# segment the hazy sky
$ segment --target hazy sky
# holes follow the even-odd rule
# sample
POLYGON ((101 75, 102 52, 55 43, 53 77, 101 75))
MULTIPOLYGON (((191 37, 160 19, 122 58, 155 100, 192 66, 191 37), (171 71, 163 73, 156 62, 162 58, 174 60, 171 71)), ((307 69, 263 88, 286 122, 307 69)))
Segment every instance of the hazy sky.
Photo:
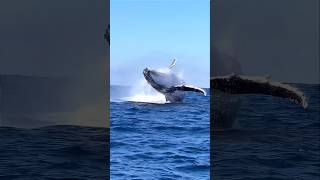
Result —
MULTIPOLYGON (((319 70, 319 0, 215 0, 213 5, 211 22, 212 24, 212 44, 222 52, 234 57, 241 65, 243 73, 251 75, 259 75, 261 76, 270 75, 272 79, 284 82, 315 83, 320 83, 319 70)), ((214 66, 214 62, 210 65, 214 66)))
POLYGON ((20 0, 0 0, 0 7, 0 74, 12 74, 50 76, 74 76, 83 75, 86 77, 93 75, 95 79, 98 78, 104 79, 106 68, 106 54, 107 44, 103 38, 104 31, 107 26, 107 5, 106 1, 76 0, 59 1, 45 0, 30 0, 26 1, 20 0))
POLYGON ((177 65, 175 71, 183 74, 184 80, 188 83, 204 87, 209 87, 210 59, 209 49, 210 41, 210 4, 209 0, 189 0, 185 1, 177 0, 155 0, 151 1, 143 0, 111 0, 110 6, 111 8, 110 16, 111 20, 111 65, 111 84, 130 85, 143 78, 142 72, 145 67, 156 68, 167 67, 171 62, 172 58, 177 58, 177 65))
MULTIPOLYGON (((66 77, 70 80, 67 85, 59 83, 54 84, 55 81, 47 81, 49 87, 57 88, 55 92, 52 96, 47 96, 39 94, 31 93, 30 89, 42 90, 42 94, 49 94, 41 83, 42 81, 28 85, 26 89, 26 95, 31 97, 25 97, 25 102, 16 106, 29 106, 34 109, 35 104, 30 99, 42 100, 48 104, 42 104, 38 112, 42 113, 40 109, 47 109, 47 111, 56 112, 51 103, 54 97, 63 97, 62 101, 64 106, 60 108, 65 112, 71 111, 63 117, 53 119, 51 123, 68 123, 95 126, 101 126, 105 127, 107 124, 106 115, 106 94, 108 89, 105 84, 108 74, 107 58, 108 56, 108 46, 103 36, 109 20, 108 15, 109 9, 107 1, 103 0, 30 0, 26 1, 22 0, 0 0, 0 75, 5 74, 31 75, 32 76, 66 77), (72 111, 66 107, 74 107, 72 111)), ((9 82, 23 90, 23 84, 33 81, 23 81, 23 78, 18 78, 9 82)), ((35 82, 39 78, 33 78, 35 82)), ((10 101, 9 104, 16 103, 10 101)))

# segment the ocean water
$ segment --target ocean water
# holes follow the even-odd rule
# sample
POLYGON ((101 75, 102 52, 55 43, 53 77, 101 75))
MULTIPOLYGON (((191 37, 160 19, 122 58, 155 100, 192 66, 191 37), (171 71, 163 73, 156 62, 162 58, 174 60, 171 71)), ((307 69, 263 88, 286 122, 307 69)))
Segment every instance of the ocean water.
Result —
POLYGON ((7 180, 15 179, 27 180, 48 179, 53 180, 68 179, 72 180, 97 179, 106 180, 109 176, 109 130, 105 128, 101 128, 74 126, 50 126, 41 128, 29 129, 6 127, 0 127, 0 133, 1 137, 0 146, 0 180, 7 180))
POLYGON ((255 95, 241 96, 241 105, 237 117, 237 126, 226 130, 216 130, 211 132, 212 147, 211 172, 212 179, 235 179, 239 180, 258 179, 309 179, 314 180, 320 178, 320 93, 320 85, 313 85, 293 84, 304 92, 309 99, 309 108, 306 110, 284 99, 267 96, 255 95))
MULTIPOLYGON (((75 87, 74 82, 64 78, 42 77, 15 75, 0 75, 0 180, 8 180, 15 179, 20 180, 57 179, 99 179, 104 180, 109 178, 109 129, 105 128, 87 127, 85 126, 95 126, 106 123, 105 119, 94 118, 90 119, 87 115, 94 111, 86 111, 85 107, 86 103, 75 103, 79 101, 92 102, 91 94, 79 93, 75 96, 73 94, 75 87)), ((98 97, 99 94, 92 95, 98 97)))
POLYGON ((110 123, 111 123, 110 134, 110 145, 111 179, 210 179, 210 121, 209 123, 210 100, 209 96, 203 96, 193 93, 188 93, 183 103, 164 103, 159 95, 151 94, 139 94, 139 91, 128 93, 132 88, 123 86, 111 86, 110 123), (130 101, 126 101, 129 99, 128 94, 132 97, 130 101))

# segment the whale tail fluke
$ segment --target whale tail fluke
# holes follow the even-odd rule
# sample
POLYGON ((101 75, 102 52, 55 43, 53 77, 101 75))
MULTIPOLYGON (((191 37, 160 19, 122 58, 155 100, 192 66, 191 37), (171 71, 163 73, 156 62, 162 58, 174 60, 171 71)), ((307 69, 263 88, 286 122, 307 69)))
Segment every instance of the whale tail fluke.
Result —
POLYGON ((277 82, 271 82, 269 78, 254 77, 250 76, 235 75, 212 77, 210 80, 211 88, 232 94, 261 94, 270 95, 278 97, 286 98, 300 105, 306 109, 308 106, 308 102, 307 98, 302 91, 290 85, 277 82))
POLYGON ((200 93, 204 95, 205 97, 206 95, 206 91, 204 89, 197 87, 189 85, 177 85, 179 86, 174 86, 168 89, 167 92, 173 92, 178 90, 183 91, 190 91, 200 93))

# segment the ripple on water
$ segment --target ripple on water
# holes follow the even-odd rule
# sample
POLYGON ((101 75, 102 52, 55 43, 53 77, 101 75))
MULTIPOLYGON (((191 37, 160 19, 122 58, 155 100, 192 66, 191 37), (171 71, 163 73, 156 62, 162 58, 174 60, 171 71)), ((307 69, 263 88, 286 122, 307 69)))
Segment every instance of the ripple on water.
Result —
POLYGON ((140 179, 209 179, 209 154, 210 150, 209 145, 209 134, 210 130, 209 121, 209 96, 200 96, 191 93, 190 97, 187 97, 185 103, 152 104, 154 103, 137 103, 133 102, 125 103, 111 103, 111 179, 131 179, 133 178, 140 179), (114 117, 112 114, 118 114, 114 117))
POLYGON ((213 131, 212 137, 214 137, 212 145, 213 164, 212 175, 212 179, 310 179, 317 179, 320 175, 320 116, 319 107, 320 101, 319 85, 297 85, 300 89, 304 91, 309 100, 309 109, 305 110, 298 106, 283 99, 266 96, 242 96, 242 106, 239 114, 237 118, 240 125, 237 129, 233 129, 225 131, 213 131))

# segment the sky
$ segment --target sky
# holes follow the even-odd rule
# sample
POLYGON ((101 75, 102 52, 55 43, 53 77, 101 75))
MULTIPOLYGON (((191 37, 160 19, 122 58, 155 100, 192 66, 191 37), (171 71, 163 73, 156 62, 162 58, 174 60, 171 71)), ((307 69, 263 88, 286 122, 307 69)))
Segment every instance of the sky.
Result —
POLYGON ((103 66, 106 66, 106 52, 107 46, 103 37, 104 32, 107 25, 107 6, 105 1, 71 0, 66 1, 36 0, 23 1, 19 0, 2 0, 0 3, 0 27, 1 31, 0 36, 0 60, 1 64, 0 69, 0 74, 13 74, 43 76, 79 76, 84 75, 87 77, 91 75, 102 78, 106 70, 103 66))
POLYGON ((110 0, 110 25, 111 32, 110 55, 110 76, 111 85, 131 85, 144 78, 142 72, 145 67, 152 68, 162 68, 168 66, 171 62, 173 58, 177 58, 177 64, 174 70, 177 74, 182 74, 184 79, 187 83, 203 87, 209 87, 210 69, 210 0, 187 0, 185 1, 177 0, 110 0))
MULTIPOLYGON (((72 119, 72 122, 78 121, 82 121, 88 125, 92 125, 96 122, 102 126, 106 126, 105 110, 106 91, 110 90, 104 85, 108 78, 108 67, 107 63, 108 51, 108 45, 104 39, 103 35, 108 24, 108 15, 109 9, 107 1, 77 0, 58 1, 46 0, 0 0, 0 76, 4 74, 9 74, 33 76, 58 77, 64 77, 68 79, 72 79, 72 83, 68 84, 68 91, 61 91, 60 86, 53 86, 59 89, 55 92, 64 97, 64 105, 69 106, 75 105, 78 109, 74 112, 77 117, 72 119), (88 122, 88 116, 96 115, 96 121, 93 121, 93 116, 88 122)), ((49 109, 53 106, 49 103, 41 105, 45 108, 49 109)), ((30 101, 24 103, 34 105, 30 101)), ((46 100, 46 97, 40 96, 46 100)), ((36 99, 41 98, 37 96, 36 99)))
MULTIPOLYGON (((270 75, 272 80, 293 83, 320 83, 319 67, 320 69, 319 46, 319 6, 319 0, 238 0, 215 0, 211 10, 212 14, 211 22, 212 38, 212 44, 211 48, 217 48, 222 53, 232 57, 240 64, 244 74, 258 76, 263 76, 270 75)), ((217 56, 213 53, 211 67, 217 66, 214 59, 217 56)))

